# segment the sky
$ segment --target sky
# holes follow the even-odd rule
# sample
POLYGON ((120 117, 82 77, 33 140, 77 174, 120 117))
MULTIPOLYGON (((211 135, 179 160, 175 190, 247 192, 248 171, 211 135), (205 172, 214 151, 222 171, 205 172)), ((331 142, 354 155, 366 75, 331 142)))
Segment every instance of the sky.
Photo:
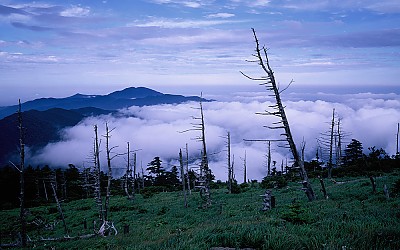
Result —
POLYGON ((44 1, 0 0, 0 106, 15 104, 20 97, 24 101, 41 97, 64 97, 77 93, 104 94, 130 86, 144 86, 171 93, 194 94, 202 91, 206 94, 217 91, 253 89, 254 84, 243 77, 239 71, 255 76, 262 75, 257 65, 253 63, 254 41, 251 28, 255 28, 261 43, 269 49, 271 63, 280 84, 288 84, 292 78, 295 82, 294 88, 311 88, 322 90, 327 87, 338 89, 372 89, 387 93, 398 90, 400 75, 400 5, 397 0, 350 0, 346 1, 324 0, 217 0, 136 0, 100 1, 52 0, 44 1))
MULTIPOLYGON (((266 173, 265 162, 266 144, 261 142, 245 142, 244 139, 281 139, 279 131, 264 128, 274 122, 273 118, 254 114, 265 110, 274 103, 263 87, 241 75, 240 71, 257 78, 264 75, 252 56, 255 46, 251 28, 255 29, 261 44, 268 48, 270 62, 280 87, 294 80, 289 89, 281 94, 298 148, 304 140, 306 161, 313 159, 319 146, 317 141, 329 128, 333 108, 342 120, 345 144, 355 138, 363 143, 365 154, 371 146, 384 149, 390 155, 395 154, 395 137, 400 115, 400 5, 397 0, 349 0, 345 1, 325 0, 178 0, 30 1, 0 0, 0 106, 16 104, 19 98, 23 101, 45 97, 66 97, 76 93, 89 94, 105 94, 131 86, 144 86, 166 93, 203 96, 216 101, 205 103, 206 135, 211 168, 219 180, 227 175, 226 160, 226 133, 230 131, 237 179, 241 179, 244 151, 247 155, 249 179, 261 179, 266 173)), ((193 121, 190 116, 198 116, 196 102, 177 105, 160 105, 149 107, 132 107, 119 111, 121 115, 90 117, 75 126, 61 131, 62 141, 52 143, 26 158, 33 164, 47 163, 53 166, 66 166, 71 163, 80 166, 90 166, 90 155, 93 139, 93 125, 97 123, 103 135, 105 123, 114 128, 111 145, 116 146, 115 153, 124 153, 127 140, 138 153, 138 159, 144 167, 156 156, 160 156, 167 168, 177 163, 178 151, 188 143, 190 156, 194 164, 201 150, 195 132, 178 133, 191 128, 193 121)), ((272 145, 272 155, 278 166, 291 157, 287 149, 272 145)), ((125 163, 124 157, 116 157, 113 164, 119 175, 125 163)))

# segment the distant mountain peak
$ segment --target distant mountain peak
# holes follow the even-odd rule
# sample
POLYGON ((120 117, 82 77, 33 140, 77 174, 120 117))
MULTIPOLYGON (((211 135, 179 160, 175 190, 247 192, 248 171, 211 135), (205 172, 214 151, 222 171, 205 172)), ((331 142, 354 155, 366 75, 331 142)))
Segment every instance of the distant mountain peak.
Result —
MULTIPOLYGON (((53 108, 61 108, 69 110, 90 107, 113 111, 132 106, 139 106, 163 104, 176 104, 189 101, 201 101, 199 100, 208 101, 200 97, 165 94, 146 87, 129 87, 122 90, 116 91, 106 95, 91 95, 78 93, 72 96, 63 98, 41 98, 29 101, 22 104, 22 109, 27 111, 28 110, 37 109, 35 110, 44 111, 53 108)), ((18 107, 14 104, 13 106, 1 107, 0 110, 0 119, 12 114, 14 114, 18 107)))
POLYGON ((143 98, 153 96, 159 96, 163 95, 163 93, 144 87, 129 87, 122 90, 113 92, 107 95, 108 96, 115 98, 123 98, 130 99, 139 98, 143 98))

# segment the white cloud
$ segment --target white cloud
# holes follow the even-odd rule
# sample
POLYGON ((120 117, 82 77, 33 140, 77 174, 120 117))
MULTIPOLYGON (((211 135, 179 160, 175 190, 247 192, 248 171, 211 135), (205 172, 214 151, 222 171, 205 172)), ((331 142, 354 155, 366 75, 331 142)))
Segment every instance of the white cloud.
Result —
POLYGON ((268 4, 272 1, 268 0, 255 0, 257 1, 253 1, 253 4, 252 2, 251 6, 264 7, 268 5, 270 5, 268 4))
POLYGON ((138 23, 134 23, 128 24, 128 26, 145 27, 151 27, 172 28, 197 28, 214 26, 218 25, 238 22, 242 22, 242 21, 220 20, 192 20, 172 19, 157 18, 153 20, 148 22, 138 23))
POLYGON ((75 6, 71 6, 71 7, 66 9, 61 12, 60 13, 61 16, 70 17, 81 17, 88 16, 90 13, 90 9, 89 7, 75 6))
POLYGON ((213 0, 207 0, 209 1, 203 0, 195 0, 191 1, 183 0, 150 0, 148 1, 153 2, 157 4, 173 4, 180 5, 185 7, 194 8, 199 8, 209 4, 213 2, 213 0))
POLYGON ((236 16, 234 15, 236 14, 228 13, 223 12, 223 13, 210 14, 205 17, 210 18, 228 18, 236 16))
MULTIPOLYGON (((32 159, 37 162, 47 162, 53 165, 62 166, 72 163, 79 165, 86 161, 85 166, 91 165, 87 162, 92 148, 94 123, 99 126, 99 135, 104 135, 104 123, 109 122, 109 127, 116 129, 112 132, 111 145, 118 146, 115 152, 122 153, 126 150, 126 142, 130 141, 132 149, 138 149, 138 160, 143 163, 144 168, 156 156, 160 156, 166 168, 175 163, 178 156, 179 149, 184 147, 188 142, 190 158, 194 159, 199 156, 201 147, 200 143, 193 139, 199 135, 199 131, 192 131, 184 133, 178 132, 192 128, 192 124, 198 122, 190 117, 199 115, 198 103, 188 103, 187 104, 132 107, 121 111, 123 117, 104 116, 88 118, 75 127, 64 130, 64 136, 63 141, 50 144, 44 148, 42 152, 32 159)), ((334 103, 321 100, 311 101, 288 101, 284 102, 291 129, 298 146, 304 138, 306 142, 306 159, 310 161, 314 157, 317 146, 316 139, 324 132, 328 130, 333 107, 342 120, 343 131, 352 134, 345 139, 348 143, 352 137, 361 141, 365 149, 372 146, 385 149, 389 155, 394 154, 395 147, 393 142, 393 138, 400 113, 398 98, 381 101, 373 99, 358 98, 355 94, 352 99, 360 101, 357 105, 334 103)), ((262 142, 246 142, 242 139, 281 139, 280 130, 270 130, 263 127, 277 120, 273 117, 254 114, 263 111, 273 102, 259 99, 255 100, 248 92, 244 95, 234 97, 229 101, 204 103, 207 149, 210 156, 210 166, 218 179, 225 179, 226 173, 226 152, 225 137, 228 130, 231 134, 232 152, 235 156, 236 176, 238 180, 242 181, 242 159, 247 151, 248 179, 261 179, 265 174, 265 160, 266 144, 262 142), (234 100, 246 99, 245 103, 234 100)), ((278 166, 290 156, 289 151, 273 143, 272 147, 273 157, 278 166)), ((125 162, 124 157, 119 157, 112 162, 115 167, 124 166, 125 162)), ((104 148, 104 138, 102 144, 104 148)))

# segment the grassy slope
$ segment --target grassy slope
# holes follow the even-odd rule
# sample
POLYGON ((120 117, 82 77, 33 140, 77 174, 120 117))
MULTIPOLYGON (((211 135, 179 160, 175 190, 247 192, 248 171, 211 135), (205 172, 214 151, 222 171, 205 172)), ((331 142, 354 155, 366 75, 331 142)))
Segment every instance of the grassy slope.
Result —
MULTIPOLYGON (((189 206, 186 210, 183 206, 183 198, 180 192, 161 193, 147 199, 137 195, 133 203, 124 197, 111 197, 111 219, 119 231, 118 236, 100 237, 74 241, 37 243, 35 247, 46 249, 52 247, 69 249, 206 249, 217 246, 242 248, 249 247, 260 249, 341 249, 345 246, 349 249, 400 249, 400 198, 393 198, 386 200, 383 194, 383 184, 390 186, 399 178, 396 174, 377 178, 377 194, 371 194, 372 188, 368 178, 337 179, 346 183, 336 184, 325 180, 330 199, 324 200, 319 192, 319 199, 311 203, 307 202, 299 184, 291 183, 288 188, 273 191, 277 201, 277 208, 267 212, 260 212, 262 200, 260 196, 265 191, 255 186, 240 194, 226 194, 224 189, 212 190, 213 206, 207 209, 199 209, 200 200, 199 193, 193 193, 189 198, 189 206), (130 234, 123 235, 123 224, 130 224, 130 234), (298 201, 296 209, 292 204, 293 198, 298 201)), ((89 199, 63 204, 66 220, 72 236, 88 234, 93 231, 83 229, 82 221, 86 218, 90 229, 92 220, 97 218, 94 200, 89 199)), ((17 220, 18 210, 0 211, 1 229, 3 233, 9 231, 17 220)), ((33 219, 35 215, 41 215, 49 221, 56 220, 57 213, 48 214, 49 209, 54 210, 55 204, 45 207, 32 208, 29 218, 33 219)), ((58 223, 54 231, 41 230, 44 237, 60 237, 64 235, 62 224, 58 223)), ((28 235, 33 239, 38 239, 38 230, 31 230, 28 235)), ((314 180, 313 185, 315 191, 319 190, 319 180, 314 180)), ((4 236, 1 243, 6 243, 4 236)))

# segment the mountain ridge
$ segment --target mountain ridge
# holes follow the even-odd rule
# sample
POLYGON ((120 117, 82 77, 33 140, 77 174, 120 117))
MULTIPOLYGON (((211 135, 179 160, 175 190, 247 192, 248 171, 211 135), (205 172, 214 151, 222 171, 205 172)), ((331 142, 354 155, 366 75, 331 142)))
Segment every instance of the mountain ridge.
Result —
MULTIPOLYGON (((78 93, 69 97, 61 98, 41 98, 25 102, 21 104, 22 109, 23 125, 26 131, 25 145, 34 151, 46 145, 51 142, 59 141, 62 137, 59 133, 62 129, 76 125, 86 117, 110 114, 115 114, 120 109, 132 106, 147 106, 163 104, 177 104, 190 101, 210 101, 200 97, 166 94, 144 87, 130 87, 125 89, 113 92, 106 95, 86 95, 78 93)), ((3 165, 18 154, 17 150, 19 143, 18 120, 17 105, 0 108, 0 166, 3 165)))
MULTIPOLYGON (((195 96, 184 96, 180 95, 166 94, 144 87, 129 87, 122 90, 115 91, 105 95, 87 95, 78 93, 68 97, 60 98, 55 98, 51 97, 45 98, 39 98, 22 103, 22 107, 23 111, 35 110, 44 111, 53 108, 60 108, 68 110, 90 107, 106 110, 116 110, 133 106, 146 106, 162 104, 176 104, 189 101, 209 101, 203 98, 195 96)), ((18 110, 18 105, 8 106, 0 107, 0 119, 5 118, 5 117, 14 113, 18 110)))

